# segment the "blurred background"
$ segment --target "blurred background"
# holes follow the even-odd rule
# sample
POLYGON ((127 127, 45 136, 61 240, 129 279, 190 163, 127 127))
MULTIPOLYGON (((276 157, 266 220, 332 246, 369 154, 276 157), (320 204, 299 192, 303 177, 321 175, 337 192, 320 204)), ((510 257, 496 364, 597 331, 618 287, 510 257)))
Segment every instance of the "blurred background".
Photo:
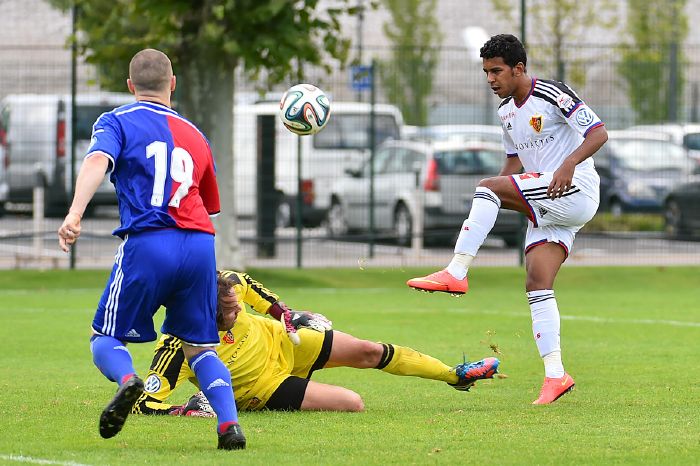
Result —
MULTIPOLYGON (((527 43, 529 75, 566 82, 605 121, 611 139, 594 158, 601 177, 601 207, 597 215, 579 234, 567 265, 617 264, 662 265, 700 264, 700 29, 689 27, 700 22, 700 0, 643 0, 574 2, 570 0, 363 0, 303 2, 264 2, 302 11, 302 7, 338 26, 320 39, 278 20, 272 6, 255 17, 270 15, 269 22, 300 33, 288 43, 259 26, 249 31, 226 22, 231 2, 213 2, 212 17, 196 14, 183 2, 145 2, 182 30, 175 37, 164 23, 149 23, 150 13, 113 1, 0 0, 0 268, 110 267, 118 240, 110 235, 119 222, 113 187, 106 179, 84 221, 82 239, 70 256, 59 252, 55 234, 66 211, 74 179, 90 139, 91 125, 99 114, 133 99, 124 92, 127 69, 122 58, 148 44, 162 49, 173 58, 179 87, 175 94, 176 108, 206 131, 216 152, 224 213, 217 221, 219 259, 223 266, 327 267, 444 265, 451 256, 454 239, 470 208, 472 191, 480 179, 498 174, 503 157, 496 111, 499 101, 486 84, 478 49, 492 34, 513 33, 527 43), (282 127, 276 115, 282 92, 299 81, 317 84, 331 99, 332 116, 326 129, 314 136, 297 137, 282 127), (185 53, 188 27, 196 31, 203 50, 185 53), (236 39, 237 35, 271 40, 266 47, 236 39), (125 9, 102 20, 101 14, 117 5, 125 9), (327 55, 317 51, 344 45, 327 55)), ((514 265, 522 262, 522 218, 504 210, 480 254, 479 265, 514 265)))

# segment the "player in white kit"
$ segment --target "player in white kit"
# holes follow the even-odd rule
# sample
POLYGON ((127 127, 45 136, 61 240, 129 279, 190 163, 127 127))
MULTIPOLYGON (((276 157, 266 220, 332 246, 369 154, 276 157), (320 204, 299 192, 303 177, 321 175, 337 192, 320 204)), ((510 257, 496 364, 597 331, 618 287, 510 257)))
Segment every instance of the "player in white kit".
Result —
POLYGON ((491 89, 503 100, 497 110, 503 131, 503 141, 507 157, 499 176, 482 180, 476 189, 469 216, 464 222, 454 249, 455 255, 447 268, 424 277, 411 279, 406 283, 412 288, 432 292, 437 291, 460 295, 468 291, 467 271, 478 250, 494 225, 500 208, 518 211, 526 215, 529 221, 525 242, 526 266, 526 290, 533 323, 533 334, 545 366, 545 380, 538 398, 532 404, 549 404, 574 388, 574 380, 563 368, 559 339, 560 317, 553 289, 555 278, 572 247, 574 238, 579 229, 595 215, 599 204, 599 179, 591 157, 607 140, 607 132, 601 120, 569 87, 560 82, 531 78, 527 73, 527 57, 522 43, 513 35, 503 34, 491 37, 481 49, 484 71, 491 89))

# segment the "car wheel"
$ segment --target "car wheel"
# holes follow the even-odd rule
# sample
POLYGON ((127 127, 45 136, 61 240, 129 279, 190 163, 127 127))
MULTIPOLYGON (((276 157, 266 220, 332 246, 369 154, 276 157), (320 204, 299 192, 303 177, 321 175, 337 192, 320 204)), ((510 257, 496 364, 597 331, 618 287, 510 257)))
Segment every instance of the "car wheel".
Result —
POLYGON ((677 201, 673 200, 669 200, 666 204, 664 210, 665 230, 668 235, 672 237, 680 237, 684 232, 682 213, 677 201))
POLYGON ((348 232, 348 228, 344 213, 344 210, 341 204, 337 201, 333 201, 327 213, 326 224, 327 235, 332 238, 339 238, 346 235, 348 232))
POLYGON ((411 244, 412 236, 412 217, 407 207, 403 204, 399 204, 395 210, 394 215, 394 233, 397 243, 401 246, 408 246, 411 244))
POLYGON ((620 200, 616 199, 614 199, 610 201, 610 211, 613 217, 620 217, 624 212, 624 208, 620 200))

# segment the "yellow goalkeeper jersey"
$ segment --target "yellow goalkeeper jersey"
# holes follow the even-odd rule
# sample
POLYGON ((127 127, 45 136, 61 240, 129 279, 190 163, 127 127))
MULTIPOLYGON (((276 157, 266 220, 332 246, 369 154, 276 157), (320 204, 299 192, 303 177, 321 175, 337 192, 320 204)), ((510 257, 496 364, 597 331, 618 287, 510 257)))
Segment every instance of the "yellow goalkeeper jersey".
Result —
MULTIPOLYGON (((244 273, 226 271, 235 284, 234 289, 242 308, 232 329, 220 333, 220 344, 216 349, 219 356, 231 372, 236 401, 239 409, 256 409, 257 405, 263 406, 282 380, 293 371, 294 359, 294 349, 281 323, 271 318, 249 314, 245 305, 262 314, 267 314, 271 305, 278 301, 278 296, 244 273)), ((153 360, 145 384, 145 392, 135 405, 133 412, 149 414, 167 414, 172 405, 164 402, 181 383, 188 380, 196 385, 197 381, 184 356, 181 340, 169 335, 163 335, 157 343, 153 360)), ((309 358, 318 356, 318 351, 314 351, 309 358)))

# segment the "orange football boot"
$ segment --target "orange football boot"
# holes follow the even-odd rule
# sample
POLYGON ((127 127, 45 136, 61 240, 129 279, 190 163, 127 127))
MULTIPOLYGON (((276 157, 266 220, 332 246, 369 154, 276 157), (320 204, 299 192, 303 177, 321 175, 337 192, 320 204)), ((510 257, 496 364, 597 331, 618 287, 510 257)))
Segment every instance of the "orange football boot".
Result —
POLYGON ((574 379, 567 373, 562 378, 553 378, 545 377, 545 379, 538 398, 532 404, 538 405, 549 404, 555 401, 565 394, 573 390, 575 385, 574 379))
POLYGON ((465 294, 468 290, 468 282, 467 277, 461 280, 456 279, 445 269, 439 271, 423 277, 414 278, 407 281, 407 285, 412 288, 422 291, 433 292, 442 292, 449 293, 456 296, 465 294))

